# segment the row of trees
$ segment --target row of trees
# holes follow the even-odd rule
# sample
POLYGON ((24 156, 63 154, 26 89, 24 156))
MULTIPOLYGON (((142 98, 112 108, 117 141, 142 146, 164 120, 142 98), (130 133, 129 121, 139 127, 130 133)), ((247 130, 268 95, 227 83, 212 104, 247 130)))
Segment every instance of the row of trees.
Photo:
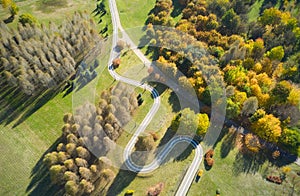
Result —
MULTIPOLYGON (((226 87, 227 111, 227 118, 241 122, 264 140, 278 144, 293 153, 299 153, 300 148, 299 129, 299 106, 300 102, 299 71, 300 54, 299 47, 299 21, 287 11, 283 11, 276 8, 264 7, 255 23, 248 23, 247 13, 255 1, 221 1, 189 0, 180 2, 182 9, 182 17, 176 24, 168 23, 169 27, 174 25, 178 32, 170 32, 153 25, 161 25, 162 19, 153 21, 154 16, 163 16, 165 21, 174 21, 170 14, 165 13, 172 13, 173 5, 171 1, 157 1, 152 15, 149 16, 146 36, 149 41, 150 49, 154 54, 157 66, 164 75, 157 72, 151 67, 148 72, 157 79, 164 80, 163 75, 177 79, 181 85, 187 87, 192 86, 199 99, 207 105, 211 104, 211 89, 208 84, 224 83, 226 87), (251 121, 252 117, 258 109, 262 109, 268 114, 259 121, 251 121), (150 46, 157 45, 162 47, 156 48, 150 46), (217 74, 222 77, 215 77, 217 74)), ((215 93, 224 93, 220 90, 214 88, 215 93)))
POLYGON ((114 142, 119 138, 123 131, 122 127, 128 123, 130 119, 130 113, 136 109, 137 105, 136 96, 123 84, 119 83, 116 87, 102 92, 99 104, 95 106, 89 103, 85 104, 77 109, 74 115, 68 113, 64 115, 63 119, 65 124, 62 129, 62 138, 55 151, 46 154, 43 161, 48 166, 52 183, 63 186, 66 194, 71 195, 86 195, 91 193, 96 189, 102 193, 105 194, 116 175, 112 170, 112 163, 106 156, 107 152, 113 149, 115 144, 114 142), (96 180, 98 183, 99 187, 95 187, 96 180))
POLYGON ((47 28, 44 24, 40 26, 35 24, 31 25, 27 23, 25 25, 19 24, 17 30, 10 29, 2 22, 0 22, 0 32, 1 36, 0 45, 0 70, 4 79, 0 82, 8 88, 19 89, 27 95, 31 95, 39 93, 44 90, 55 87, 68 78, 71 74, 75 73, 77 63, 81 61, 84 56, 94 45, 100 38, 96 31, 94 22, 90 19, 86 13, 75 13, 72 19, 66 21, 59 27, 52 23, 47 28))

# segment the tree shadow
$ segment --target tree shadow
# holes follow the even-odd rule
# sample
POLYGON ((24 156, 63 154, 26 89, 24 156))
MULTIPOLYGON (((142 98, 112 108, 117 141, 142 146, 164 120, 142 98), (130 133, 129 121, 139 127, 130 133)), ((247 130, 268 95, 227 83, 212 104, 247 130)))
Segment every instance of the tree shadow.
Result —
POLYGON ((16 16, 12 15, 2 21, 5 23, 6 24, 12 23, 14 21, 15 17, 16 16))
POLYGON ((182 12, 182 11, 184 8, 185 7, 181 5, 178 0, 172 0, 173 4, 173 8, 174 7, 172 12, 171 13, 171 17, 174 17, 172 18, 179 16, 182 12))
POLYGON ((0 124, 4 124, 7 125, 11 123, 20 117, 20 119, 14 124, 14 128, 21 123, 37 110, 50 100, 56 95, 58 94, 60 86, 54 89, 44 90, 39 93, 30 96, 25 94, 20 91, 20 89, 16 88, 3 87, 0 92, 0 99, 2 100, 0 104, 0 124))
POLYGON ((108 196, 112 196, 119 195, 132 181, 136 178, 137 174, 137 173, 130 171, 124 163, 121 167, 125 169, 120 169, 113 182, 109 188, 108 191, 106 195, 108 196))
POLYGON ((221 158, 226 158, 228 154, 229 154, 231 150, 235 148, 235 144, 236 138, 238 134, 238 132, 236 131, 231 131, 227 133, 221 145, 221 155, 220 153, 221 158))
POLYGON ((44 156, 50 152, 54 151, 55 150, 57 145, 61 142, 62 138, 60 137, 47 149, 41 157, 33 168, 31 172, 31 181, 27 187, 26 189, 26 193, 31 196, 51 195, 55 195, 59 196, 64 194, 63 191, 62 187, 55 185, 52 184, 51 181, 48 167, 43 163, 44 156))
POLYGON ((266 156, 262 153, 253 154, 251 153, 244 153, 240 152, 236 155, 235 160, 235 161, 233 165, 233 174, 237 176, 238 175, 241 173, 250 173, 254 174, 260 170, 262 166, 267 160, 266 156))
MULTIPOLYGON (((53 99, 60 91, 60 87, 56 87, 55 89, 50 89, 40 96, 35 99, 29 99, 31 103, 27 108, 24 108, 25 111, 23 113, 16 123, 13 126, 13 128, 17 127, 19 125, 23 122, 30 116, 38 110, 43 106, 49 101, 53 99)), ((8 120, 10 121, 10 122, 14 120, 14 118, 12 118, 8 120)))
POLYGON ((172 111, 176 113, 180 111, 181 109, 179 100, 175 92, 173 90, 171 93, 168 101, 172 108, 172 111))

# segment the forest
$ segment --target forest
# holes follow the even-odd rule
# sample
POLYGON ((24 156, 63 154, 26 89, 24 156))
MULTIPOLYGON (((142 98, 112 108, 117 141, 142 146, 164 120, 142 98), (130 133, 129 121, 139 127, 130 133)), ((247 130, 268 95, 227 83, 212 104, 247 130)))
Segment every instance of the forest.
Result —
POLYGON ((66 113, 63 118, 64 124, 60 141, 55 150, 45 155, 43 161, 49 170, 51 181, 54 184, 63 187, 62 192, 69 195, 84 195, 92 193, 96 188, 98 193, 105 195, 116 176, 111 161, 106 156, 109 151, 115 148, 115 141, 120 137, 124 130, 123 127, 130 121, 132 113, 137 109, 138 105, 136 95, 126 86, 119 82, 115 87, 103 91, 97 106, 87 103, 79 107, 74 114, 66 113))
POLYGON ((210 91, 208 83, 224 83, 226 90, 226 118, 244 126, 261 139, 261 143, 268 142, 280 148, 293 154, 300 154, 300 121, 299 117, 300 101, 299 73, 300 65, 300 17, 294 10, 300 3, 293 1, 263 1, 257 18, 249 18, 250 8, 256 1, 226 0, 214 0, 210 1, 198 0, 163 1, 157 0, 155 6, 151 11, 147 20, 146 39, 149 45, 147 51, 162 69, 177 80, 183 85, 192 85, 200 101, 211 107, 210 91), (177 29, 180 34, 165 30, 163 34, 159 25, 167 26, 177 29), (180 20, 175 22, 174 18, 181 13, 180 20), (194 48, 189 48, 188 43, 193 43, 194 48), (213 73, 219 73, 219 77, 215 78, 213 73), (178 72, 184 73, 181 77, 178 72))

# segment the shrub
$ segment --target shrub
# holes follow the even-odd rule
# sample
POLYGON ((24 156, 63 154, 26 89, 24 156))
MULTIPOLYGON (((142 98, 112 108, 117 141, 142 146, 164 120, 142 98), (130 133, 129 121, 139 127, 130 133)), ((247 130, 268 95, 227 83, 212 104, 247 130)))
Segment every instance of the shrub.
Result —
POLYGON ((32 15, 28 13, 25 13, 21 15, 20 14, 19 21, 24 27, 27 23, 31 25, 32 25, 36 23, 37 23, 37 22, 36 18, 32 16, 32 15))

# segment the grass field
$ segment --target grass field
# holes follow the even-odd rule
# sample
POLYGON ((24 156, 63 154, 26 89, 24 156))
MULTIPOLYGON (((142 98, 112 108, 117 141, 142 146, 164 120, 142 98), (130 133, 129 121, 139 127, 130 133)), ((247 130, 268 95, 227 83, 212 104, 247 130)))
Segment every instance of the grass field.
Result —
POLYGON ((122 25, 125 29, 128 28, 138 27, 146 25, 145 24, 145 22, 149 13, 154 6, 155 4, 155 0, 143 0, 145 1, 137 0, 128 1, 124 0, 116 0, 120 16, 120 18, 122 25))
MULTIPOLYGON (((85 11, 90 15, 96 8, 96 1, 92 0, 80 1, 82 0, 24 0, 15 1, 19 8, 19 12, 12 23, 9 23, 8 26, 15 28, 18 22, 18 16, 24 13, 28 13, 33 15, 37 19, 40 24, 48 24, 49 22, 53 22, 59 24, 64 20, 72 17, 73 13, 76 11, 85 11)), ((108 33, 112 32, 110 17, 110 13, 108 5, 107 0, 104 0, 105 7, 108 13, 102 17, 103 22, 100 24, 98 24, 99 31, 104 28, 107 23, 108 27, 108 33)), ((0 20, 3 20, 9 17, 10 15, 8 8, 4 9, 0 5, 0 20)), ((97 24, 100 20, 99 16, 95 16, 94 19, 97 24)))
MULTIPOLYGON (((24 121, 16 127, 12 127, 18 119, 5 126, 4 124, 0 124, 0 151, 1 155, 0 164, 0 195, 26 195, 26 187, 30 184, 32 171, 38 161, 43 155, 55 142, 61 134, 61 128, 63 124, 62 118, 64 113, 68 112, 72 112, 73 106, 73 93, 64 96, 66 92, 59 92, 57 95, 36 111, 24 121)), ((20 9, 19 15, 23 13, 32 13, 39 21, 39 23, 46 23, 50 21, 59 24, 67 17, 71 17, 75 10, 86 10, 91 13, 96 7, 96 2, 91 0, 85 1, 74 0, 68 1, 68 6, 51 10, 40 10, 37 7, 41 1, 28 0, 24 1, 16 1, 20 9)), ((105 69, 99 80, 95 80, 90 83, 84 88, 79 91, 82 96, 90 92, 89 89, 93 88, 96 95, 113 83, 113 80, 105 69)), ((0 19, 6 19, 9 15, 9 11, 0 8, 0 19)), ((110 24, 110 15, 106 15, 103 19, 103 23, 110 24)), ((17 21, 17 17, 14 22, 8 25, 15 28, 17 21)), ((102 61, 106 64, 105 59, 101 58, 102 61)), ((98 25, 99 31, 102 27, 98 25)), ((93 18, 97 21, 97 17, 93 18)), ((109 50, 109 45, 107 49, 109 50)))
MULTIPOLYGON (((226 138, 230 135, 226 135, 222 141, 218 143, 215 149, 215 156, 214 154, 215 163, 211 170, 207 171, 204 168, 204 162, 201 163, 201 167, 205 171, 199 183, 194 182, 191 187, 188 195, 192 196, 199 195, 215 195, 216 190, 218 187, 221 191, 221 195, 230 195, 234 196, 245 195, 289 195, 286 193, 290 192, 290 185, 284 182, 282 185, 279 185, 266 181, 263 176, 270 175, 278 175, 279 170, 276 166, 271 166, 268 161, 256 167, 255 163, 248 160, 242 159, 237 159, 238 154, 238 149, 234 148, 230 150, 227 156, 222 158, 222 154, 224 154, 224 146, 231 145, 226 138), (243 172, 242 170, 251 168, 249 172, 243 172), (247 162, 247 166, 243 163, 247 162)), ((288 165, 295 171, 299 171, 299 167, 294 164, 288 165)))

